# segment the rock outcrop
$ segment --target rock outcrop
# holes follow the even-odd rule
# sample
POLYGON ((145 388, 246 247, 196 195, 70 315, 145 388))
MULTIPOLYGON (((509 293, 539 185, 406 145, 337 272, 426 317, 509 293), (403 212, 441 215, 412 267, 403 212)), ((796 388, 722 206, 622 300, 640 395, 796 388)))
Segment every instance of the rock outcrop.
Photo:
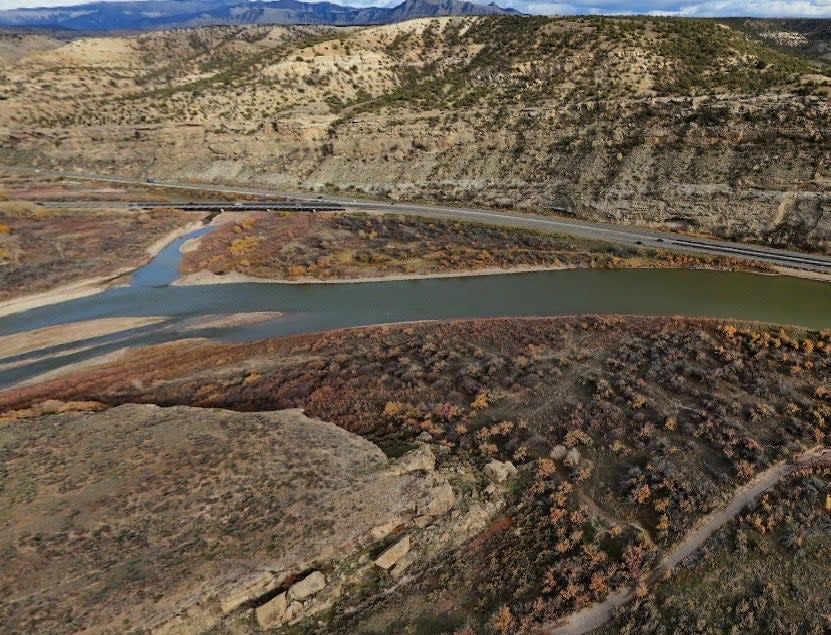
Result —
MULTIPOLYGON (((432 466, 430 449, 419 451, 404 461, 411 468, 401 471, 375 445, 332 424, 304 417, 300 410, 254 413, 184 407, 161 408, 149 405, 126 405, 102 411, 49 413, 9 422, 4 430, 14 439, 4 447, 10 458, 20 453, 59 453, 59 461, 12 461, 5 476, 15 482, 53 478, 65 484, 60 493, 3 499, 2 503, 18 521, 4 536, 10 545, 20 544, 33 529, 59 523, 74 540, 54 539, 48 563, 35 566, 31 549, 14 549, 0 575, 0 584, 15 584, 19 596, 42 606, 38 619, 56 634, 88 630, 148 628, 158 635, 177 635, 206 631, 216 624, 254 611, 255 621, 264 628, 290 624, 325 608, 336 598, 344 578, 330 575, 335 563, 352 558, 402 525, 413 525, 418 509, 426 509, 432 518, 445 513, 455 501, 452 487, 432 466), (114 582, 119 570, 94 574, 106 590, 84 583, 93 573, 85 563, 97 559, 136 564, 142 573, 114 582), (141 525, 141 535, 129 529, 141 525)), ((17 632, 31 632, 30 614, 15 600, 9 600, 6 627, 17 632)))
POLYGON ((511 461, 502 462, 497 460, 493 460, 486 465, 483 470, 485 475, 486 476, 496 483, 503 483, 516 474, 517 470, 511 461))
POLYGON ((374 561, 376 565, 384 569, 389 569, 393 566, 410 551, 410 541, 409 536, 406 536, 385 551, 374 561))

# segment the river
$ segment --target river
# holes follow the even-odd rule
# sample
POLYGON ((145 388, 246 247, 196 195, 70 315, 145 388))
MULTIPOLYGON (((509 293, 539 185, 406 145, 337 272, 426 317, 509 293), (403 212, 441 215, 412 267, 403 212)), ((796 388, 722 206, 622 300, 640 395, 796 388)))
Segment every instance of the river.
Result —
MULTIPOLYGON (((294 284, 244 283, 192 286, 167 286, 176 278, 182 243, 209 230, 204 228, 167 246, 151 263, 137 271, 130 286, 108 290, 101 293, 0 318, 0 335, 95 318, 138 316, 167 316, 171 323, 198 316, 244 312, 280 311, 285 316, 251 326, 214 328, 188 334, 231 340, 252 339, 362 325, 417 320, 507 316, 540 316, 582 314, 682 315, 748 320, 798 325, 817 329, 831 327, 831 284, 792 277, 678 269, 570 270, 514 274, 359 283, 294 284)), ((2 374, 0 387, 53 368, 122 346, 155 343, 179 337, 174 330, 138 329, 126 341, 123 334, 94 339, 92 349, 56 360, 41 360, 2 374)))

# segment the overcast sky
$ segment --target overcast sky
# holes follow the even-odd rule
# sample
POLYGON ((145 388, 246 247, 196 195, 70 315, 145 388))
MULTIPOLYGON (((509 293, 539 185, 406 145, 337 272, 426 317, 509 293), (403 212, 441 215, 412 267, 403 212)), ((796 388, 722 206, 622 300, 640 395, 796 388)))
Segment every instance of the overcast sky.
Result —
MULTIPOLYGON (((530 13, 556 14, 600 13, 605 14, 648 13, 687 16, 780 16, 831 17, 831 0, 501 0, 497 4, 530 13)), ((83 4, 85 0, 0 0, 0 9, 43 6, 61 6, 83 4)), ((339 4, 355 6, 385 6, 398 4, 401 0, 330 0, 339 4)))

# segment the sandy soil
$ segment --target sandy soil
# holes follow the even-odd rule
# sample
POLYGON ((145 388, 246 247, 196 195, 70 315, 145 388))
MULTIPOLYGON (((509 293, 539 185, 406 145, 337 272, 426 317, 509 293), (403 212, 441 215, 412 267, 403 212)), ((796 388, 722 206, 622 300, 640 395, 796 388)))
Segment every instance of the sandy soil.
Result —
POLYGON ((131 268, 122 268, 105 277, 98 277, 86 279, 60 286, 48 291, 11 299, 0 303, 0 317, 48 305, 55 304, 96 294, 107 289, 107 284, 131 271, 131 268))
MULTIPOLYGON (((140 317, 106 318, 62 325, 0 337, 0 372, 54 356, 46 353, 34 359, 30 358, 4 363, 3 359, 53 346, 120 332, 158 323, 157 332, 171 331, 179 335, 178 341, 185 339, 195 342, 206 342, 204 338, 187 337, 191 333, 204 329, 252 326, 282 317, 284 313, 271 311, 242 313, 226 315, 210 315, 193 318, 167 325, 165 317, 140 317)), ((117 359, 134 347, 126 345, 118 350, 95 356, 73 364, 68 364, 21 382, 16 387, 45 381, 87 367, 108 363, 117 359)), ((94 346, 79 346, 61 351, 60 355, 70 355, 90 349, 94 346)))
POLYGON ((174 229, 165 236, 159 239, 147 247, 146 251, 149 257, 153 258, 163 249, 172 242, 179 238, 203 227, 202 221, 194 221, 180 228, 174 229))
POLYGON ((831 282, 831 274, 825 274, 820 272, 812 271, 796 268, 780 266, 776 266, 775 268, 778 274, 826 282, 831 282))
POLYGON ((166 319, 161 317, 125 317, 121 318, 108 318, 58 325, 10 335, 0 338, 0 360, 14 356, 61 344, 65 344, 84 339, 97 337, 160 322, 166 319))
POLYGON ((572 269, 577 267, 561 266, 529 266, 527 267, 505 268, 494 267, 471 270, 450 271, 443 273, 417 274, 392 274, 387 276, 341 279, 320 279, 307 277, 297 278, 292 280, 259 278, 235 272, 219 275, 204 271, 184 276, 171 283, 177 286, 187 286, 238 283, 302 284, 333 284, 379 282, 402 280, 411 280, 441 278, 451 278, 524 273, 530 272, 572 269))
POLYGON ((228 315, 208 315, 188 320, 182 323, 175 325, 174 330, 185 333, 196 330, 212 328, 223 328, 232 327, 249 326, 257 324, 282 317, 284 314, 280 312, 251 312, 247 313, 240 313, 228 315))
MULTIPOLYGON (((561 265, 559 266, 532 266, 509 268, 492 267, 472 270, 464 270, 424 274, 391 274, 387 276, 378 276, 358 278, 334 279, 320 279, 308 277, 299 277, 292 280, 254 277, 232 271, 221 276, 207 271, 203 271, 183 276, 171 284, 177 286, 189 286, 240 283, 303 284, 334 284, 379 282, 443 278, 452 278, 512 274, 546 271, 558 271, 584 268, 579 266, 561 265)), ((831 282, 831 275, 791 268, 777 267, 775 273, 753 272, 757 275, 777 275, 790 276, 826 282, 831 282)), ((649 269, 654 267, 630 267, 626 269, 642 268, 649 269)), ((188 252, 197 249, 195 244, 188 252)), ((664 270, 670 267, 659 267, 664 270)))

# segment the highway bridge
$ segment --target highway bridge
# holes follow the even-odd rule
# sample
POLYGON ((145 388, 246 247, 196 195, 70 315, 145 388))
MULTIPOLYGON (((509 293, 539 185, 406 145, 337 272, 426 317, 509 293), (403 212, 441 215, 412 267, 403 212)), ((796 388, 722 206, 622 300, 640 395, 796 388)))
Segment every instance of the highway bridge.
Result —
MULTIPOLYGON (((214 192, 224 195, 245 195, 255 197, 272 197, 280 200, 234 201, 137 202, 129 204, 149 209, 153 207, 173 207, 198 211, 242 211, 261 210, 284 211, 338 211, 348 209, 383 214, 407 214, 444 219, 473 221, 493 225, 525 228, 623 244, 666 249, 692 254, 732 256, 779 266, 831 274, 831 257, 765 246, 716 239, 695 237, 676 232, 542 214, 463 207, 386 202, 330 196, 325 199, 300 192, 286 192, 250 187, 154 181, 150 182, 111 175, 94 175, 21 168, 7 168, 23 172, 34 172, 61 177, 204 192, 214 192)), ((53 207, 113 207, 113 203, 60 202, 42 204, 53 207)))
POLYGON ((271 211, 306 212, 342 211, 346 208, 339 203, 321 201, 319 202, 251 201, 219 201, 159 202, 127 201, 109 202, 96 201, 92 202, 78 201, 41 202, 43 206, 54 209, 111 209, 115 207, 150 209, 173 208, 185 211, 216 212, 271 211))

